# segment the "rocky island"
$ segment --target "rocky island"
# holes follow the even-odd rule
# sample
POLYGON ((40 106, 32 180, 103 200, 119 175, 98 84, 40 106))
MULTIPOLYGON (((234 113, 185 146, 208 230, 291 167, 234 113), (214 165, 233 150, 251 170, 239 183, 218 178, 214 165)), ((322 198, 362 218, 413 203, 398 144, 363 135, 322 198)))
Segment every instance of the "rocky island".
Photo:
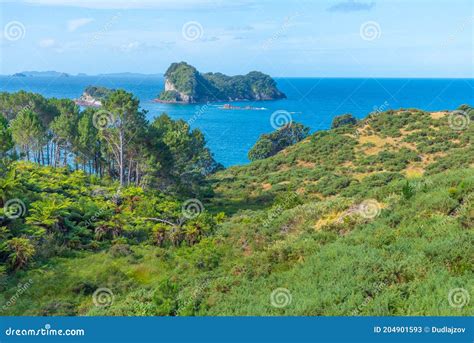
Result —
POLYGON ((96 86, 87 86, 80 98, 73 101, 79 106, 92 107, 99 107, 102 105, 102 101, 106 99, 114 90, 109 89, 104 87, 96 86))
POLYGON ((276 83, 269 75, 256 71, 252 71, 245 75, 230 76, 219 73, 201 73, 194 67, 184 62, 171 64, 165 74, 165 88, 156 101, 166 103, 197 103, 211 101, 239 101, 272 100, 286 98, 286 95, 277 88, 276 83))

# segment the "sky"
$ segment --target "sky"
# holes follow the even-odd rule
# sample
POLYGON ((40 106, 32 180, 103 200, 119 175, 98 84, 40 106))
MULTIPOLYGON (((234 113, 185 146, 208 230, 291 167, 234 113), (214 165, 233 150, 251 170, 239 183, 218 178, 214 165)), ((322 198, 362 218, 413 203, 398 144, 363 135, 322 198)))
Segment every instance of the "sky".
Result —
POLYGON ((279 77, 474 77, 474 1, 470 0, 327 0, 323 1, 307 0, 272 0, 108 0, 18 0, 14 1, 0 0, 1 11, 0 56, 0 74, 10 74, 27 70, 47 71, 52 70, 73 74, 82 73, 92 74, 122 72, 131 72, 152 74, 163 73, 172 62, 186 61, 202 72, 217 71, 232 75, 258 70, 279 77))

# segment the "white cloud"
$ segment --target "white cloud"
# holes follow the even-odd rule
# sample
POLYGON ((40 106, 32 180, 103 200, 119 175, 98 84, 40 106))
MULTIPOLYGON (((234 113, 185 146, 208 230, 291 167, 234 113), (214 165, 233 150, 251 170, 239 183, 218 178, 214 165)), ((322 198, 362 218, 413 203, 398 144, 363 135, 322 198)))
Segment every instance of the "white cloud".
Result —
POLYGON ((139 41, 135 41, 133 42, 129 42, 131 43, 124 44, 120 46, 120 50, 124 51, 125 52, 129 52, 137 49, 143 46, 142 43, 138 42, 139 41))
POLYGON ((92 22, 94 20, 91 18, 76 18, 78 19, 73 19, 68 21, 67 24, 68 30, 72 32, 73 31, 77 30, 79 28, 92 22))
POLYGON ((162 51, 165 49, 170 49, 176 43, 172 42, 161 41, 159 42, 155 42, 152 44, 145 43, 137 41, 130 41, 129 43, 121 44, 112 48, 117 49, 121 52, 128 53, 137 52, 142 53, 146 53, 154 51, 158 49, 162 51))
POLYGON ((51 48, 51 47, 55 46, 56 43, 54 39, 48 38, 46 39, 40 40, 38 43, 39 47, 44 48, 51 48))

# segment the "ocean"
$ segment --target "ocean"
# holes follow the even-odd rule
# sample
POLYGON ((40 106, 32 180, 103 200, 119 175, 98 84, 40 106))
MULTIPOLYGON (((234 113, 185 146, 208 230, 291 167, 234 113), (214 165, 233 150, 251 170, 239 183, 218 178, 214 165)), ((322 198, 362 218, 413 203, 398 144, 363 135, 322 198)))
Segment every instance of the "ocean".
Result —
POLYGON ((235 110, 222 110, 223 103, 214 103, 195 105, 176 105, 156 103, 152 101, 164 87, 164 78, 157 76, 83 76, 59 77, 14 77, 0 76, 0 91, 14 92, 21 90, 39 93, 46 97, 69 98, 78 98, 86 86, 93 85, 117 89, 122 88, 134 94, 140 99, 141 107, 149 112, 146 117, 150 120, 164 112, 174 119, 182 119, 189 122, 192 128, 198 128, 204 133, 208 144, 216 159, 226 167, 248 163, 247 153, 261 134, 273 131, 274 118, 303 123, 311 128, 312 132, 329 128, 334 117, 346 113, 351 113, 358 118, 363 118, 373 111, 404 108, 418 108, 429 111, 452 110, 465 103, 474 105, 474 79, 438 79, 310 78, 275 78, 279 88, 287 95, 287 99, 257 102, 236 102, 231 105, 243 107, 248 106, 265 109, 235 110), (276 111, 280 111, 277 117, 271 115, 276 111))

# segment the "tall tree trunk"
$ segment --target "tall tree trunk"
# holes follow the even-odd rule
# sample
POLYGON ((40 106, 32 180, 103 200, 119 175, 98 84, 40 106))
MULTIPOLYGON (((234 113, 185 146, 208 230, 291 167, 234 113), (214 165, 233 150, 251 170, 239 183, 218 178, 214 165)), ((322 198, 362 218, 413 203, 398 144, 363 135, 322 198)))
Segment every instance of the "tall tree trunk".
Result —
POLYGON ((122 129, 120 129, 119 140, 119 172, 120 186, 123 186, 124 182, 124 158, 123 139, 124 141, 123 133, 122 129))
POLYGON ((65 168, 67 165, 67 156, 68 156, 66 148, 64 148, 64 151, 63 164, 65 168))
POLYGON ((136 165, 135 174, 135 183, 137 187, 139 184, 139 164, 137 161, 136 165))
POLYGON ((55 157, 54 166, 57 167, 59 166, 60 160, 60 151, 59 144, 57 143, 55 143, 55 157))
POLYGON ((128 177, 127 184, 130 185, 131 183, 132 168, 133 162, 131 158, 129 159, 128 170, 128 177))
POLYGON ((51 165, 50 162, 50 142, 48 141, 46 145, 46 162, 48 166, 51 165))

